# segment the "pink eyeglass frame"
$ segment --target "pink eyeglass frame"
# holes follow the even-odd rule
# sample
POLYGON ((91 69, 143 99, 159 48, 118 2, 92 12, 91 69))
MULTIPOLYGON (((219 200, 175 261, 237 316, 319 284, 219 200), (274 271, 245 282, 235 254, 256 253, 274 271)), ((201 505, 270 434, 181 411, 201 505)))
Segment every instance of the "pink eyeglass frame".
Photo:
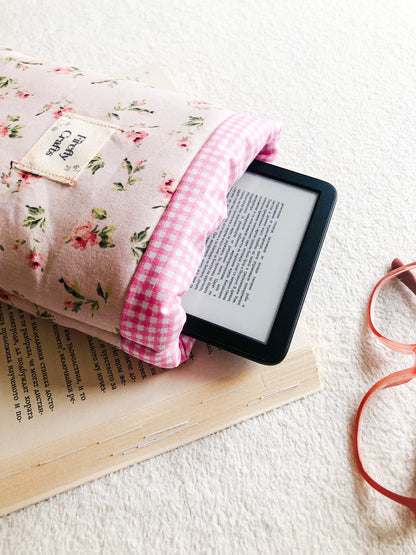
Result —
POLYGON ((370 297, 367 312, 368 322, 371 330, 380 341, 387 347, 397 352, 405 354, 415 354, 415 363, 409 368, 395 372, 383 378, 373 385, 363 398, 361 402, 356 415, 354 431, 354 442, 353 447, 357 465, 362 477, 376 490, 387 497, 411 510, 416 517, 416 498, 404 496, 393 492, 384 487, 374 480, 366 471, 363 466, 359 450, 359 442, 360 420, 364 409, 367 403, 375 392, 379 390, 404 384, 416 377, 416 344, 407 344, 394 341, 383 336, 376 328, 373 321, 374 311, 374 303, 383 284, 389 279, 393 277, 398 277, 410 290, 416 294, 416 279, 409 270, 416 269, 416 262, 405 265, 397 258, 392 262, 392 270, 382 278, 377 283, 370 297))

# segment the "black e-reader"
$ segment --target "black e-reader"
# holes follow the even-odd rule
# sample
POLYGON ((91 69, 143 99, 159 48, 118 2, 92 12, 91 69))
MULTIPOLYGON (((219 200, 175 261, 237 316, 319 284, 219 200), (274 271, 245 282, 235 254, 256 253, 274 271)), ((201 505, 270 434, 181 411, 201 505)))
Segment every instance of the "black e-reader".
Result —
POLYGON ((336 201, 336 190, 330 183, 259 161, 254 161, 230 190, 227 197, 228 217, 207 240, 205 253, 200 267, 189 289, 182 297, 182 305, 188 315, 183 330, 184 334, 263 364, 278 364, 286 356, 336 201))

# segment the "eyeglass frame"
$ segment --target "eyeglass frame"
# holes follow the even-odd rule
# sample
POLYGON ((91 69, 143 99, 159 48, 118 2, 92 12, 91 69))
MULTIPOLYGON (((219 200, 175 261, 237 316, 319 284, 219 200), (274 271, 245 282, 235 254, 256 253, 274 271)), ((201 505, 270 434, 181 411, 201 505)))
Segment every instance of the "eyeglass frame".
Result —
POLYGON ((416 377, 416 344, 406 344, 389 339, 380 333, 376 328, 373 322, 374 301, 376 300, 378 293, 385 282, 393 277, 397 277, 412 291, 416 294, 416 280, 409 270, 416 269, 416 262, 404 265, 399 259, 395 259, 392 264, 392 270, 379 280, 371 293, 367 309, 367 320, 371 330, 374 334, 385 346, 394 351, 404 354, 415 354, 415 362, 411 367, 391 373, 378 381, 367 391, 360 404, 356 414, 354 429, 353 448, 357 466, 361 475, 375 490, 392 500, 410 509, 416 517, 416 497, 410 497, 398 494, 386 488, 374 480, 365 470, 360 456, 359 445, 360 420, 364 409, 367 403, 375 392, 389 387, 393 387, 407 383, 416 377))

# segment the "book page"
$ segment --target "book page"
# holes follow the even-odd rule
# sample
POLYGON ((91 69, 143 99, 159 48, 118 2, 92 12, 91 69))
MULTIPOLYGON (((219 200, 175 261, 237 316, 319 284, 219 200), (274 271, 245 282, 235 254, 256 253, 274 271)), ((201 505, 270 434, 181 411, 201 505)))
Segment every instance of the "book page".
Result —
MULTIPOLYGON (((112 346, 75 330, 62 327, 49 320, 44 320, 0 302, 0 460, 53 441, 66 435, 76 433, 162 401, 211 382, 251 368, 255 363, 197 341, 190 360, 175 369, 164 371, 134 358, 112 346)), ((301 348, 308 345, 304 336, 300 336, 293 348, 301 348)))

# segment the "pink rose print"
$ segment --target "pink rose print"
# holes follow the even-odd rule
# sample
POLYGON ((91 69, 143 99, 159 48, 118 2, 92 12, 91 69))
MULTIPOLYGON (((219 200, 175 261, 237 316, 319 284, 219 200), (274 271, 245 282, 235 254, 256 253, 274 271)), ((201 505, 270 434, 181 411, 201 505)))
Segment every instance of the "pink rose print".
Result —
POLYGON ((75 304, 71 301, 64 301, 65 310, 73 310, 75 306, 75 304))
POLYGON ((29 185, 33 179, 41 179, 41 176, 36 175, 25 171, 18 170, 12 173, 11 169, 8 173, 2 173, 0 177, 0 183, 4 184, 9 190, 13 184, 15 187, 15 189, 11 191, 13 193, 20 192, 21 187, 29 185), (17 179, 15 183, 12 182, 12 177, 14 173, 16 173, 17 179))
POLYGON ((0 136, 6 136, 10 139, 15 138, 22 138, 21 130, 26 126, 17 123, 20 119, 20 115, 12 115, 8 114, 7 117, 7 122, 0 122, 0 136))
POLYGON ((174 179, 170 178, 169 178, 167 179, 166 179, 161 183, 159 187, 159 191, 163 194, 169 199, 176 189, 176 184, 174 179))
POLYGON ((177 143, 179 147, 187 150, 188 148, 189 150, 190 142, 188 138, 181 138, 183 139, 179 139, 177 143))
POLYGON ((10 184, 11 174, 9 173, 2 173, 1 178, 1 183, 7 186, 8 187, 10 187, 11 182, 10 184))
POLYGON ((93 226, 91 220, 86 225, 80 226, 75 229, 74 234, 70 239, 72 247, 76 249, 85 250, 89 243, 92 247, 98 243, 98 238, 97 234, 93 232, 93 226))
POLYGON ((18 170, 17 172, 19 180, 20 181, 19 186, 23 185, 25 186, 29 184, 32 179, 39 179, 43 176, 36 175, 25 171, 18 170))
POLYGON ((30 252, 27 256, 26 254, 26 258, 28 261, 28 266, 33 270, 42 269, 41 265, 42 267, 43 258, 41 254, 36 252, 30 252))
POLYGON ((65 243, 70 243, 73 248, 84 251, 88 245, 92 247, 98 244, 99 248, 114 248, 115 246, 114 242, 110 234, 116 230, 115 226, 105 225, 100 230, 100 225, 97 221, 102 221, 107 219, 107 211, 103 209, 95 208, 91 211, 91 218, 86 225, 79 226, 74 230, 74 234, 65 243))
POLYGON ((143 131, 131 131, 133 132, 126 133, 125 137, 130 140, 135 144, 138 145, 143 139, 149 135, 149 134, 143 131))
POLYGON ((78 68, 74 66, 70 66, 72 67, 57 67, 49 71, 56 74, 67 75, 71 74, 75 78, 83 75, 83 72, 78 68))
POLYGON ((72 107, 71 109, 70 106, 73 102, 64 95, 60 100, 54 101, 50 101, 46 104, 44 104, 40 111, 35 116, 39 116, 43 114, 51 109, 55 109, 54 114, 55 119, 59 118, 63 113, 65 111, 72 111, 72 107))
POLYGON ((26 244, 26 240, 18 240, 18 238, 15 242, 15 244, 13 246, 13 250, 17 250, 22 246, 26 244))
POLYGON ((32 94, 32 93, 27 92, 23 91, 20 91, 20 92, 16 94, 16 97, 25 99, 33 95, 32 94))
POLYGON ((187 103, 191 105, 191 104, 195 107, 202 110, 206 110, 210 108, 211 106, 212 105, 208 102, 200 100, 195 100, 190 103, 187 103))
POLYGON ((0 300, 8 301, 9 299, 9 294, 4 290, 0 288, 0 300))
POLYGON ((59 109, 53 113, 53 115, 54 119, 58 119, 62 116, 67 112, 73 111, 73 108, 71 107, 66 106, 64 107, 59 109))
POLYGON ((69 74, 73 71, 71 67, 63 67, 65 68, 57 67, 59 68, 55 68, 51 71, 53 72, 61 74, 69 74))

